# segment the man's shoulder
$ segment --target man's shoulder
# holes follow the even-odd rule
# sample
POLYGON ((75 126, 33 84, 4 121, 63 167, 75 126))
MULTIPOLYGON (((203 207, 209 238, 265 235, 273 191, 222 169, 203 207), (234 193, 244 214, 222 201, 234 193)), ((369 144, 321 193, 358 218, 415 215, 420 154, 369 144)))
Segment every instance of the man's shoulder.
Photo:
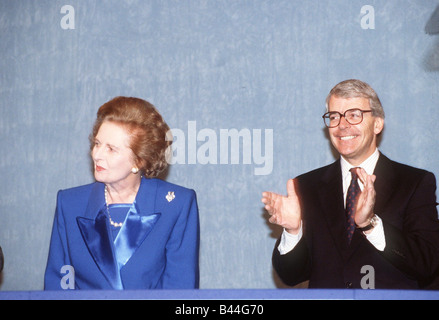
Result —
MULTIPOLYGON (((433 174, 432 173, 424 169, 392 160, 383 154, 380 154, 377 166, 384 168, 384 170, 392 170, 398 174, 406 174, 412 176, 417 176, 429 174, 433 174)), ((332 163, 312 170, 302 174, 297 177, 299 179, 316 179, 320 177, 329 171, 333 171, 340 170, 340 160, 336 160, 336 161, 332 163)))
POLYGON ((387 170, 391 167, 396 175, 403 175, 407 178, 411 178, 420 177, 427 175, 433 175, 433 173, 421 168, 399 162, 392 160, 385 156, 386 155, 381 154, 380 156, 379 163, 376 165, 379 166, 381 170, 387 170))
POLYGON ((336 170, 340 168, 340 161, 338 160, 330 164, 312 170, 302 174, 297 177, 297 179, 302 180, 308 180, 321 179, 322 176, 328 172, 328 170, 336 170))

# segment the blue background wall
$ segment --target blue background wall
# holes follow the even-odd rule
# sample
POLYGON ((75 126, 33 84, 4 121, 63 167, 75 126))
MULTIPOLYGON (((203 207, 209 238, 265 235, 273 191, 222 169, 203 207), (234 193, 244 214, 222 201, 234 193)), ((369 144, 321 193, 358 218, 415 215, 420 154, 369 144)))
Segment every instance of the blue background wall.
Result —
POLYGON ((6 259, 0 282, 0 290, 41 290, 42 286, 57 190, 93 182, 88 153, 88 137, 98 107, 116 95, 139 96, 156 105, 171 128, 179 129, 189 139, 189 121, 195 121, 199 148, 204 144, 201 133, 214 132, 219 140, 221 128, 249 131, 254 142, 258 141, 254 129, 272 130, 274 143, 261 146, 273 150, 272 169, 262 175, 255 174, 255 168, 262 167, 252 158, 249 164, 244 163, 245 147, 240 146, 238 164, 221 164, 219 150, 216 164, 203 164, 197 156, 195 164, 179 163, 172 166, 167 173, 166 180, 197 190, 201 223, 201 246, 200 263, 202 288, 275 288, 281 286, 271 268, 271 252, 280 230, 269 225, 260 200, 262 191, 269 190, 285 193, 286 180, 306 171, 328 164, 334 160, 321 120, 326 95, 337 82, 350 78, 359 78, 371 84, 379 94, 386 112, 386 127, 380 149, 392 159, 432 171, 439 177, 439 104, 439 36, 425 34, 424 28, 439 3, 435 0, 299 0, 250 0, 70 1, 0 0, 0 240, 6 259), (61 9, 66 4, 74 8, 74 29, 63 29, 73 23, 61 9), (364 4, 374 8, 374 22, 370 12, 360 12, 364 4), (363 29, 373 23, 375 29, 363 29))

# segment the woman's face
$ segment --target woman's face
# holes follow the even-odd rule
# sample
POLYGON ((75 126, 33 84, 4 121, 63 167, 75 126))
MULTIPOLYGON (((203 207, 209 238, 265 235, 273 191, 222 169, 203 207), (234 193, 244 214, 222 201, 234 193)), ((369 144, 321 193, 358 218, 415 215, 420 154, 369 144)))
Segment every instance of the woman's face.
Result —
POLYGON ((135 181, 137 175, 133 174, 131 170, 135 166, 134 155, 129 146, 130 138, 126 130, 121 126, 115 123, 104 120, 95 138, 93 148, 91 154, 94 164, 94 175, 96 180, 112 186, 129 186, 130 183, 135 181))

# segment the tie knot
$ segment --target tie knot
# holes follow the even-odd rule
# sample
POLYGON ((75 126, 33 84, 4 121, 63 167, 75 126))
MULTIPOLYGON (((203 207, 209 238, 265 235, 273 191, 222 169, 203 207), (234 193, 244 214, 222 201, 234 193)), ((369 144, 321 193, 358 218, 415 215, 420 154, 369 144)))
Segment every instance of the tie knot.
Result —
POLYGON ((355 168, 351 168, 350 171, 352 175, 352 180, 356 180, 358 179, 358 175, 356 169, 357 171, 358 167, 353 167, 355 168))

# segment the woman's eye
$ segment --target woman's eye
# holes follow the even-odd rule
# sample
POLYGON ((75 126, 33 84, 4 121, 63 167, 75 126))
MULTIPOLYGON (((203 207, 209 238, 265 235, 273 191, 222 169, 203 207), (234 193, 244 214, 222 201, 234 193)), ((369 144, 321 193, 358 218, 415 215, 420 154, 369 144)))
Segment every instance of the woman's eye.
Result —
POLYGON ((117 148, 116 148, 109 146, 107 147, 109 152, 112 153, 117 153, 118 149, 117 151, 117 148))

